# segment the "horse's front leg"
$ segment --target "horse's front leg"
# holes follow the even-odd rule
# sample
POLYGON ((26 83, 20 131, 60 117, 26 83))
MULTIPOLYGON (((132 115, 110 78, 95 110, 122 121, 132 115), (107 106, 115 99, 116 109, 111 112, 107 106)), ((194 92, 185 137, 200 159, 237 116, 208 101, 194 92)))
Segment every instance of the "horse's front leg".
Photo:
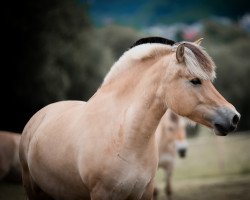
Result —
POLYGON ((167 199, 167 200, 171 200, 173 190, 172 192, 172 169, 168 171, 167 170, 166 177, 166 186, 165 191, 167 199))

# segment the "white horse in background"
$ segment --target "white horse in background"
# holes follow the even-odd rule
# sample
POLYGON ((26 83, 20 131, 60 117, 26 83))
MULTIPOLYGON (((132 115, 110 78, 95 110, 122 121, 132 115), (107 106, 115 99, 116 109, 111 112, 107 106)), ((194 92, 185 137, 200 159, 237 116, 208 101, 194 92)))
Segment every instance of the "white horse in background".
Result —
POLYGON ((21 136, 20 134, 6 131, 0 131, 0 180, 5 180, 13 182, 21 183, 21 167, 19 157, 19 145, 21 136))

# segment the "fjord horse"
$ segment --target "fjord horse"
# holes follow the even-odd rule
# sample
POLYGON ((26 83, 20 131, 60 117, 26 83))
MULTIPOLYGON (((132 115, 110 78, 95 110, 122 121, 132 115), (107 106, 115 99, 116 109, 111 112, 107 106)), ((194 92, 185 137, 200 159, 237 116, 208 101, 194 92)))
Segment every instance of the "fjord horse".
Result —
MULTIPOLYGON (((159 160, 158 167, 163 169, 165 173, 165 180, 166 184, 165 188, 165 192, 167 199, 170 199, 172 194, 172 174, 174 169, 174 165, 176 157, 176 152, 183 159, 186 155, 187 148, 186 129, 186 121, 181 117, 177 115, 169 109, 168 109, 162 118, 157 128, 156 133, 156 137, 158 146, 159 160)), ((155 185, 154 199, 157 199, 158 190, 155 185)))
POLYGON ((21 183, 21 168, 19 158, 19 146, 21 135, 16 133, 4 131, 0 131, 0 180, 5 180, 17 183, 21 183))
POLYGON ((29 199, 52 199, 69 200, 88 199, 97 200, 149 199, 153 198, 154 178, 157 168, 158 160, 158 148, 155 137, 155 131, 164 113, 169 108, 179 115, 184 116, 215 130, 218 135, 225 135, 236 128, 240 117, 234 106, 229 103, 220 95, 211 82, 215 76, 215 64, 202 47, 195 43, 187 42, 181 42, 177 43, 163 38, 145 38, 138 41, 127 51, 121 57, 112 67, 98 90, 85 104, 80 101, 64 101, 48 105, 36 113, 25 126, 21 139, 20 148, 20 157, 22 169, 23 183, 29 199))

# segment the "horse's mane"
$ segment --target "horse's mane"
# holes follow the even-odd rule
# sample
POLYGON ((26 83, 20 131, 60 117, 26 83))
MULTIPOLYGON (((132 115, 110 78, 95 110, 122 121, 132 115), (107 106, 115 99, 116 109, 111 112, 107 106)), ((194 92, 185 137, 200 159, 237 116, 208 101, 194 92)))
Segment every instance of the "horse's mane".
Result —
POLYGON ((175 52, 178 46, 182 43, 185 47, 185 51, 184 55, 185 59, 185 63, 187 67, 188 72, 194 76, 207 80, 208 79, 213 80, 215 77, 215 65, 213 61, 209 55, 205 51, 202 47, 194 43, 184 41, 177 43, 171 40, 165 38, 159 37, 149 37, 147 38, 143 38, 137 41, 131 46, 129 50, 127 50, 111 68, 109 72, 104 79, 103 84, 108 82, 125 69, 127 69, 134 66, 131 62, 135 61, 139 61, 147 58, 151 58, 169 53, 174 51, 175 52))
POLYGON ((186 67, 187 65, 188 72, 194 76, 198 77, 205 80, 211 80, 213 81, 216 76, 215 69, 216 68, 215 64, 212 59, 207 53, 202 46, 198 45, 194 43, 184 41, 174 45, 177 50, 178 44, 183 44, 185 47, 185 54, 184 52, 185 61, 186 67))
POLYGON ((160 37, 149 37, 145 38, 142 38, 135 42, 130 48, 132 48, 139 45, 144 44, 151 43, 155 43, 162 44, 171 45, 171 46, 175 44, 176 42, 172 40, 160 37))

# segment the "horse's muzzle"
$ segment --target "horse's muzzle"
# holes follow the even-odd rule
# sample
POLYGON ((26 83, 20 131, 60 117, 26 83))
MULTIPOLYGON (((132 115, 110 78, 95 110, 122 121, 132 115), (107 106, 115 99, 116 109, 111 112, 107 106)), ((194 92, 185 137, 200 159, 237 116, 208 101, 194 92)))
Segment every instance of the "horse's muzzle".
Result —
POLYGON ((184 148, 180 149, 178 149, 178 154, 180 158, 185 158, 186 156, 186 151, 188 151, 184 148))
POLYGON ((227 135, 230 132, 235 131, 240 120, 240 114, 235 110, 224 107, 221 107, 216 110, 216 113, 213 120, 214 132, 215 130, 216 135, 223 136, 227 135))

